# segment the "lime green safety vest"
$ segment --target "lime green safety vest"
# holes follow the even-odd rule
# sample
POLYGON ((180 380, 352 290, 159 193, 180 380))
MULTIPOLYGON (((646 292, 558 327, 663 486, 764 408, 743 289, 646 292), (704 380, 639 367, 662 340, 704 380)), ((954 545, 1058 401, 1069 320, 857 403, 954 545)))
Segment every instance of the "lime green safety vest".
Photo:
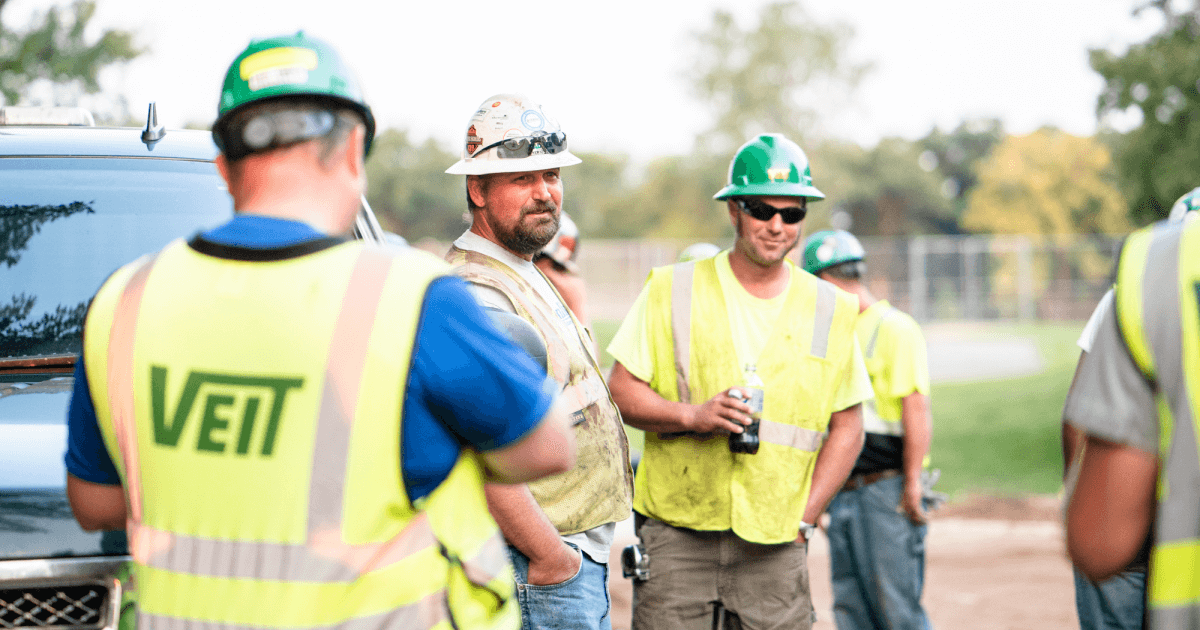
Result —
MULTIPOLYGON (((795 540, 807 501, 817 454, 825 436, 841 379, 854 354, 854 327, 858 313, 857 298, 788 264, 792 279, 782 313, 757 363, 757 372, 764 382, 766 392, 760 430, 760 448, 757 454, 732 454, 725 436, 672 437, 648 433, 635 482, 634 510, 674 526, 707 531, 731 530, 743 540, 767 545, 795 540)), ((716 266, 715 257, 653 270, 648 280, 648 329, 655 370, 649 385, 667 400, 699 404, 743 380, 743 368, 738 359, 716 266)))
POLYGON ((541 479, 528 484, 530 492, 561 535, 567 535, 588 530, 603 524, 622 521, 630 517, 633 485, 627 438, 618 409, 612 400, 593 352, 591 336, 571 313, 575 334, 574 339, 563 339, 559 334, 553 309, 532 286, 504 263, 482 253, 452 247, 445 259, 455 267, 455 273, 469 282, 493 288, 509 297, 518 316, 530 322, 538 332, 546 347, 549 375, 563 385, 562 396, 573 419, 577 457, 576 465, 568 472, 541 479))
POLYGON ((122 267, 99 290, 86 319, 84 359, 102 433, 121 475, 128 502, 128 529, 142 627, 205 628, 316 628, 513 629, 519 622, 505 546, 485 507, 482 468, 476 455, 465 452, 441 486, 414 506, 405 493, 399 450, 405 386, 423 297, 430 282, 447 271, 443 262, 417 252, 394 252, 349 242, 283 260, 249 262, 206 255, 178 240, 157 254, 122 267))
MULTIPOLYGON (((892 395, 889 390, 895 382, 887 380, 894 374, 895 365, 901 361, 912 363, 912 357, 896 356, 894 340, 899 336, 920 335, 918 325, 910 316, 892 306, 885 300, 880 300, 860 313, 856 326, 856 333, 863 353, 864 361, 876 395, 863 404, 862 410, 864 431, 873 434, 899 437, 905 434, 903 422, 903 398, 892 395)), ((931 461, 927 453, 923 461, 923 466, 928 467, 931 461)))
POLYGON ((1133 359, 1154 388, 1159 410, 1160 444, 1160 468, 1154 546, 1151 555, 1147 590, 1151 627, 1176 629, 1200 627, 1200 459, 1198 455, 1197 422, 1200 412, 1200 223, 1193 223, 1184 228, 1159 224, 1132 234, 1121 251, 1116 290, 1116 309, 1120 330, 1133 359))

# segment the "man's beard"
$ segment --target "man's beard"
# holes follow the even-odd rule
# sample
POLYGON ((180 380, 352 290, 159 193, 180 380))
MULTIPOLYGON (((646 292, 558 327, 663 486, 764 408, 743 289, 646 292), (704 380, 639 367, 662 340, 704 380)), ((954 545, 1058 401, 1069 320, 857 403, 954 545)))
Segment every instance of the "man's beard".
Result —
POLYGON ((545 245, 551 241, 559 229, 560 219, 560 214, 556 213, 558 206, 552 202, 545 202, 528 209, 523 208, 519 217, 510 230, 497 226, 493 226, 493 230, 500 243, 511 251, 523 255, 532 255, 542 250, 545 245), (526 226, 526 219, 530 214, 539 213, 546 213, 547 209, 551 212, 544 214, 538 214, 536 223, 530 226, 526 226), (543 217, 549 217, 553 220, 548 223, 543 221, 543 217))

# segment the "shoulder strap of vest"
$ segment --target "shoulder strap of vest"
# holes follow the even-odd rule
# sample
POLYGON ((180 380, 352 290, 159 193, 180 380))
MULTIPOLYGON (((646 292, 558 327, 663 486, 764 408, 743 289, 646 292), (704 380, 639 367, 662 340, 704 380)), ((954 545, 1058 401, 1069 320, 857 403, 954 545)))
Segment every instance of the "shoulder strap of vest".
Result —
POLYGON ((688 379, 690 360, 691 310, 692 300, 692 284, 697 261, 691 261, 673 266, 671 294, 671 326, 673 341, 677 386, 679 401, 685 403, 691 403, 688 379))
POLYGON ((1136 232, 1129 237, 1120 255, 1114 305, 1119 329, 1131 356, 1145 377, 1152 382, 1157 382, 1156 359, 1149 332, 1155 328, 1145 319, 1154 315, 1145 308, 1147 302, 1164 295, 1177 295, 1178 275, 1178 239, 1170 239, 1176 247, 1170 247, 1165 237, 1170 231, 1163 226, 1155 225, 1136 232), (1176 289, 1163 285, 1168 282, 1176 289))
POLYGON ((895 307, 890 307, 882 313, 877 321, 867 345, 863 350, 865 357, 873 357, 878 336, 885 319, 890 316, 893 312, 897 310, 895 307))

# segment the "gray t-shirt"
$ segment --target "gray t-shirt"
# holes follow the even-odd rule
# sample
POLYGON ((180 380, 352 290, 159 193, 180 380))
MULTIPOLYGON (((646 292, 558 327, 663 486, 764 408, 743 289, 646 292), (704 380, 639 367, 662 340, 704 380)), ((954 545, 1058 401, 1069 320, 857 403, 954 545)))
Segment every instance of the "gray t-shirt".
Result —
POLYGON ((1064 420, 1085 433, 1109 441, 1130 446, 1157 455, 1159 448, 1159 429, 1157 408, 1152 387, 1136 365, 1119 333, 1114 305, 1109 301, 1099 322, 1091 350, 1082 357, 1075 384, 1067 398, 1063 415, 1064 420))

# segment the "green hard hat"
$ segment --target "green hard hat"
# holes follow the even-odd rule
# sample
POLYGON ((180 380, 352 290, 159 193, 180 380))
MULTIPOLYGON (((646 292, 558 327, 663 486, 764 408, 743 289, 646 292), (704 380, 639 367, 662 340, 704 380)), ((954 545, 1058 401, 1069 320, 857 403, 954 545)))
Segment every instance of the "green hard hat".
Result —
POLYGON ((218 117, 213 126, 213 136, 219 147, 230 115, 251 104, 282 97, 310 97, 315 101, 325 100, 352 109, 362 117, 366 128, 364 151, 369 152, 375 131, 375 120, 355 77, 332 46, 321 40, 307 36, 302 31, 295 34, 252 41, 230 66, 225 77, 218 106, 218 117))
POLYGON ((722 200, 736 196, 748 195, 805 197, 813 201, 822 199, 826 196, 813 186, 808 157, 798 145, 780 134, 762 134, 743 145, 738 151, 730 164, 728 184, 715 195, 713 199, 722 200))
POLYGON ((863 260, 865 256, 865 251, 858 239, 845 230, 825 230, 814 233, 806 239, 803 250, 802 268, 813 275, 827 268, 843 263, 863 260))
POLYGON ((1183 222, 1190 212, 1200 209, 1200 187, 1197 187, 1180 197, 1173 205, 1168 217, 1168 222, 1173 223, 1179 223, 1183 222))

